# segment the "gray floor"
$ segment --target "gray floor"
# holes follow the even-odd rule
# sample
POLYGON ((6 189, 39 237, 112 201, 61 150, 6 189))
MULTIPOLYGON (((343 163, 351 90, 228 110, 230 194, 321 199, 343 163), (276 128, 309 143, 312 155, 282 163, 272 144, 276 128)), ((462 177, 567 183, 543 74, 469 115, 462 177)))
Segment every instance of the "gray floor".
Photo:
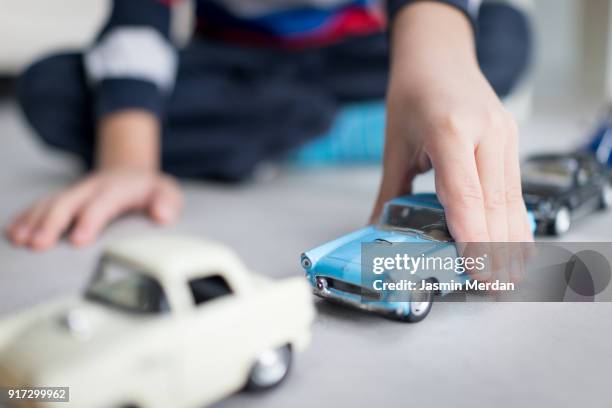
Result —
MULTIPOLYGON (((612 407, 609 386, 612 363, 612 304, 554 304, 438 303, 427 320, 416 325, 402 324, 317 302, 318 313, 311 348, 297 359, 293 374, 279 390, 261 395, 236 395, 220 403, 219 407, 333 407, 337 406, 496 407, 532 406, 537 407, 612 407)), ((374 168, 348 168, 331 170, 288 171, 276 178, 239 188, 186 183, 187 205, 183 219, 170 231, 211 237, 234 247, 252 268, 275 278, 300 274, 298 259, 300 252, 363 225, 370 209, 380 173, 374 168)), ((0 316, 63 294, 79 291, 89 277, 100 248, 114 238, 159 231, 142 217, 130 216, 114 223, 97 245, 78 251, 65 244, 40 255, 13 248, 4 240, 0 240, 0 316)), ((74 166, 63 157, 47 155, 33 140, 11 103, 0 104, 0 222, 3 226, 14 212, 33 199, 65 185, 75 177, 74 166)), ((542 111, 523 127, 523 152, 549 147, 562 148, 574 145, 584 123, 574 109, 542 111)), ((586 219, 565 239, 569 240, 610 240, 612 217, 608 215, 586 219)), ((431 189, 431 177, 422 177, 417 189, 431 189)))

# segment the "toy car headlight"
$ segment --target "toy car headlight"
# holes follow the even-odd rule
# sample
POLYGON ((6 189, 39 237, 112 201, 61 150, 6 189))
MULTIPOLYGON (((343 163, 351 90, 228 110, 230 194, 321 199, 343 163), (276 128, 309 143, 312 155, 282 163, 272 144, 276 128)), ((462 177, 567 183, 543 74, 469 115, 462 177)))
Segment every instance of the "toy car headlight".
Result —
POLYGON ((301 259, 301 265, 305 270, 309 270, 312 266, 312 262, 309 257, 304 254, 302 254, 301 259))
POLYGON ((326 279, 321 277, 317 277, 316 280, 316 286, 319 291, 323 291, 327 290, 328 286, 328 283, 326 279))

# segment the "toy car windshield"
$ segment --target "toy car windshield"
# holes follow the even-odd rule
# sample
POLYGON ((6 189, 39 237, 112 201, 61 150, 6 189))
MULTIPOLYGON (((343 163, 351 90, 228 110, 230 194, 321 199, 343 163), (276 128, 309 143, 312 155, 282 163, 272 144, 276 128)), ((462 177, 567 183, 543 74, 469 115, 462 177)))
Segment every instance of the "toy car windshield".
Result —
POLYGON ((524 184, 551 186, 566 189, 572 187, 572 177, 575 166, 575 162, 568 160, 558 159, 560 160, 531 160, 523 164, 522 169, 522 176, 524 184))
POLYGON ((139 272, 126 263, 105 255, 100 262, 98 269, 86 292, 86 298, 128 311, 139 313, 159 313, 168 311, 168 304, 164 293, 159 283, 153 278, 139 272))
POLYGON ((403 232, 411 232, 422 237, 438 241, 453 241, 447 228, 444 212, 443 210, 414 206, 408 206, 396 204, 391 204, 387 206, 381 222, 381 228, 386 229, 397 230, 403 232))

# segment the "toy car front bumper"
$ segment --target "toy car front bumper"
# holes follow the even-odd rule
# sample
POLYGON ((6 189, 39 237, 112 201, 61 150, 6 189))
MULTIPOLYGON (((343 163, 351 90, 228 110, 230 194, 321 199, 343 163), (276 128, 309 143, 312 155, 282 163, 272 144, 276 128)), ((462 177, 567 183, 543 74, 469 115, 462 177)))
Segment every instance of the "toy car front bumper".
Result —
POLYGON ((317 296, 330 301, 361 310, 389 316, 401 317, 407 315, 409 308, 409 302, 396 302, 374 301, 366 300, 357 295, 343 293, 332 289, 320 289, 315 286, 313 289, 313 293, 317 296))

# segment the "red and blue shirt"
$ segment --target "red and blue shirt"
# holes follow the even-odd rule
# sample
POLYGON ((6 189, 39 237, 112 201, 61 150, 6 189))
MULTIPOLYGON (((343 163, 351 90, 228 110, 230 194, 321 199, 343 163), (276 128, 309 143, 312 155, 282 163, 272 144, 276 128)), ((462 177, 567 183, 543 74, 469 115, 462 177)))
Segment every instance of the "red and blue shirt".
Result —
POLYGON ((292 49, 325 45, 353 35, 366 35, 384 30, 386 18, 381 2, 377 0, 347 0, 305 1, 285 1, 288 6, 278 7, 278 1, 275 8, 273 5, 253 7, 258 1, 248 0, 235 2, 203 1, 197 2, 197 32, 203 35, 226 41, 255 45, 287 48, 292 49))

